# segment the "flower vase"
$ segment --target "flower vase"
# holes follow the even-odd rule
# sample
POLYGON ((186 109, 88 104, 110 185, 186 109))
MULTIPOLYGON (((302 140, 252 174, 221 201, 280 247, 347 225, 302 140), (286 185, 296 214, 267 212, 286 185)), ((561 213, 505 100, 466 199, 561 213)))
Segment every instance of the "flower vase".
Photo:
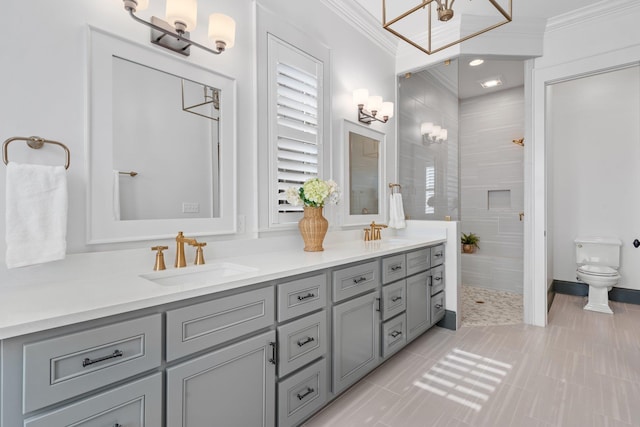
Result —
POLYGON ((323 241, 328 229, 328 223, 327 219, 323 217, 323 207, 312 207, 304 206, 304 216, 299 222, 299 229, 305 245, 304 247, 304 251, 312 252, 317 251, 323 251, 323 241))

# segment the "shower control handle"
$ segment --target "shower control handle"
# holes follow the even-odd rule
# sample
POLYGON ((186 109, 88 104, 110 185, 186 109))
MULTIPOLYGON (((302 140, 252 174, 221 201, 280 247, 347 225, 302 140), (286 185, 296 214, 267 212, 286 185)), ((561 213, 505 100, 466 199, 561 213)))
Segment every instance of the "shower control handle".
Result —
POLYGON ((633 246, 636 248, 640 247, 640 240, 636 239, 633 242, 633 246))

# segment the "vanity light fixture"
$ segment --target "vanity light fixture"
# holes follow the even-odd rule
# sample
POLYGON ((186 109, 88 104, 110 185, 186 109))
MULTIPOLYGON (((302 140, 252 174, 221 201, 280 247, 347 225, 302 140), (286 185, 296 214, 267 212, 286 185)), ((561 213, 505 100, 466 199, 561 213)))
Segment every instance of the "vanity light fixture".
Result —
POLYGON ((421 132, 423 139, 424 143, 441 143, 446 141, 448 137, 448 130, 438 125, 435 125, 431 122, 426 122, 421 124, 421 132))
MULTIPOLYGON (((491 7, 491 11, 498 17, 499 21, 465 36, 462 31, 447 31, 449 28, 439 23, 446 23, 454 19, 453 5, 456 0, 418 0, 416 5, 392 18, 387 21, 387 9, 386 0, 382 0, 382 26, 386 30, 425 53, 429 55, 438 52, 499 27, 512 21, 512 0, 508 0, 508 7, 501 6, 497 0, 476 0, 483 2, 488 2, 491 7), (407 28, 399 28, 398 22, 404 19, 403 23, 422 20, 427 22, 426 31, 414 36, 418 41, 414 41, 400 32, 407 32, 407 28), (446 37, 448 34, 456 34, 453 39, 446 37), (432 6, 435 6, 436 13, 432 13, 432 6), (418 16, 426 12, 426 17, 418 16), (432 37, 436 39, 436 43, 432 43, 432 37), (461 37, 457 39, 459 33, 461 37)), ((396 6, 398 2, 388 2, 396 4, 391 7, 396 6)))
POLYGON ((155 44, 186 56, 190 55, 190 47, 194 46, 216 55, 234 46, 235 40, 235 22, 231 17, 221 14, 215 13, 209 16, 209 23, 208 36, 215 44, 215 50, 189 39, 189 31, 195 29, 197 21, 197 0, 166 0, 166 21, 152 15, 150 23, 136 16, 135 12, 145 10, 148 6, 148 0, 123 0, 124 7, 135 21, 151 28, 151 42, 155 44))
POLYGON ((358 107, 358 121, 362 123, 369 124, 375 120, 383 123, 387 122, 389 118, 393 117, 394 111, 394 106, 393 102, 384 102, 382 96, 369 96, 369 93, 367 89, 358 89, 353 92, 353 101, 358 107))

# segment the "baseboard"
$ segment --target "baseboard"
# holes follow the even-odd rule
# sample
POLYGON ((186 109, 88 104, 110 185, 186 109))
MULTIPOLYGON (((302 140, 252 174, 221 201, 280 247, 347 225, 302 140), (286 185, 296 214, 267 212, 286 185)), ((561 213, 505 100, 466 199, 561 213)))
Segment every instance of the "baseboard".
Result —
MULTIPOLYGON (((588 285, 584 283, 554 280, 552 286, 553 291, 557 293, 579 296, 588 296, 588 285)), ((640 290, 627 289, 614 287, 609 293, 609 300, 624 303, 640 305, 640 290)))
POLYGON ((436 324, 437 326, 456 331, 456 312, 448 310, 445 310, 445 314, 443 318, 436 324))

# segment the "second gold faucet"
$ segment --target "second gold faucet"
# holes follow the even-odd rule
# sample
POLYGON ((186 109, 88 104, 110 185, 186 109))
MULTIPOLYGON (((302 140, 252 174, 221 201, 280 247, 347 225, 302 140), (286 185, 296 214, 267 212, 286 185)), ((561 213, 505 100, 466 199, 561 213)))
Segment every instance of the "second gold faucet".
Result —
POLYGON ((184 246, 185 243, 197 247, 195 264, 198 265, 205 264, 204 259, 202 247, 206 246, 206 242, 200 243, 194 238, 190 238, 184 237, 183 233, 181 230, 176 237, 176 256, 174 266, 176 268, 186 267, 186 262, 184 246))

